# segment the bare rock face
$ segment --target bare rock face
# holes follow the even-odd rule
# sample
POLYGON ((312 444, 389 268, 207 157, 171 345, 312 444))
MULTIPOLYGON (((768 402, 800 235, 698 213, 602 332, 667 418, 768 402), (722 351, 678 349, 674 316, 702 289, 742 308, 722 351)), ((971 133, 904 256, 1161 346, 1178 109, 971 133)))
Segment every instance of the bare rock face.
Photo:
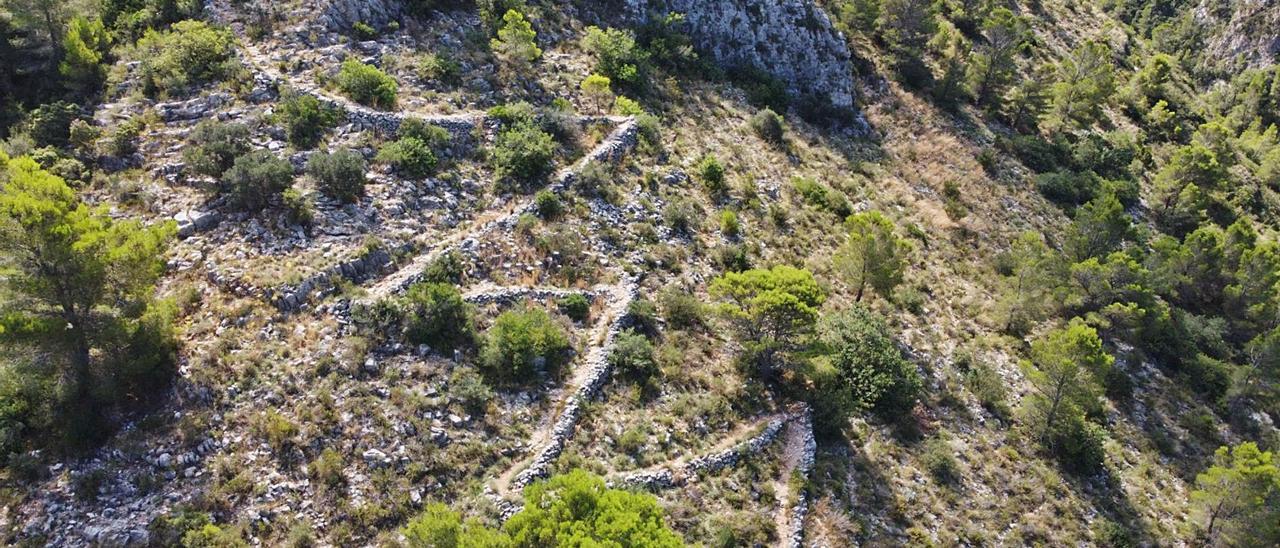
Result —
POLYGON ((404 13, 404 0, 327 0, 321 4, 319 23, 330 31, 337 32, 344 32, 349 30, 358 22, 370 25, 377 28, 399 19, 404 13))
POLYGON ((1206 42, 1206 51, 1211 58, 1221 62, 1243 62, 1244 67, 1251 68, 1265 67, 1280 61, 1280 19, 1280 0, 1242 0, 1229 4, 1216 0, 1203 0, 1195 12, 1196 23, 1210 29, 1206 42))
POLYGON ((632 15, 640 18, 673 12, 685 14, 689 33, 700 50, 725 66, 753 66, 764 70, 785 83, 792 93, 818 96, 828 99, 833 106, 852 107, 855 94, 852 73, 851 55, 845 39, 832 25, 828 15, 811 0, 627 0, 632 15))

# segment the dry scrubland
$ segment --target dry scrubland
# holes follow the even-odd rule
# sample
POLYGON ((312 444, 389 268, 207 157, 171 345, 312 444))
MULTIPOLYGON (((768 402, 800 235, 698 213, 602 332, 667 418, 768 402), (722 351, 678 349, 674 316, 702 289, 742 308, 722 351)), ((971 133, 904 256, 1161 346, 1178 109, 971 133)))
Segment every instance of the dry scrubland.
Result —
MULTIPOLYGON (((1280 79, 1263 58, 1232 56, 1274 86, 1251 103, 1221 90, 1233 80, 1205 55, 1178 60, 1149 96, 1135 83, 1167 44, 1151 38, 1151 21, 1183 21, 1186 1, 1164 19, 1131 16, 1144 2, 948 2, 919 43, 888 36, 882 14, 931 2, 818 1, 852 52, 853 109, 821 110, 773 91, 779 83, 758 72, 723 70, 693 47, 659 50, 652 36, 683 45, 682 27, 640 27, 651 56, 634 82, 614 77, 607 92, 583 82, 612 68, 585 37, 602 28, 636 26, 614 2, 442 3, 421 14, 396 13, 400 2, 357 2, 356 22, 331 4, 209 2, 196 17, 211 24, 174 33, 228 45, 215 70, 169 82, 150 41, 117 30, 98 79, 77 95, 94 139, 69 138, 46 152, 30 113, 8 131, 9 182, 31 156, 111 220, 135 219, 168 232, 151 296, 101 300, 96 309, 142 334, 146 325, 121 302, 168 303, 175 342, 155 369, 170 382, 92 404, 105 417, 89 447, 77 446, 57 398, 15 380, 58 361, 56 347, 7 336, 0 411, 7 459, 0 471, 0 540, 26 544, 431 545, 424 531, 447 509, 469 519, 466 535, 518 534, 529 485, 586 471, 614 487, 653 496, 660 515, 649 541, 708 545, 1248 545, 1276 532, 1246 527, 1280 498, 1273 470, 1254 471, 1261 505, 1206 531, 1213 492, 1203 474, 1221 445, 1275 447, 1273 384, 1280 352, 1267 345, 1279 261, 1246 263, 1207 298, 1192 297, 1194 259, 1168 291, 1116 262, 1162 268, 1158 235, 1191 245, 1197 226, 1219 224, 1228 258, 1242 218, 1262 241, 1272 241, 1280 144, 1264 129, 1275 113, 1242 114, 1217 103, 1280 106, 1280 79), (1064 116, 1049 89, 1029 129, 1010 117, 1012 99, 1096 42, 1107 45, 1116 83, 1087 120, 1064 116), (947 96, 948 62, 976 63, 994 36, 978 5, 1017 13, 1020 48, 994 107, 965 90, 947 96), (848 219, 886 221, 889 232, 870 237, 901 256, 901 280, 884 289, 850 274, 848 219), (734 310, 734 272, 760 273, 778 264, 803 270, 777 317, 734 310), (1043 377, 1051 363, 1103 363, 1060 411, 1079 428, 1066 434, 1044 428, 1043 377), (1198 145, 1216 154, 1203 206, 1165 206, 1181 149, 1198 145), (361 188, 345 197, 315 159, 351 150, 332 170, 353 169, 361 188), (1074 243, 1119 224, 1124 235, 1080 256, 1074 243), (1034 268, 1018 261, 1026 233, 1045 243, 1034 268), (1079 143, 1101 135, 1105 158, 1087 167, 1079 143), (1178 114, 1164 131, 1147 99, 1157 95, 1178 114), (1160 354, 1176 339, 1195 340, 1179 364, 1160 354), (1147 333, 1162 309, 1182 331, 1147 333), (1199 212, 1191 226, 1171 227, 1167 210, 1199 212), (1045 189, 1061 172, 1078 201, 1045 189), (1113 197, 1120 213, 1084 226, 1113 197), (781 113, 781 134, 768 131, 766 105, 781 113), (750 328, 794 322, 794 336, 750 328), (536 35, 536 56, 520 33, 525 18, 536 35), (1039 293, 1011 289, 1022 272, 1039 293), (909 73, 912 58, 929 76, 925 85, 909 73), (287 183, 271 191, 273 161, 287 183), (879 23, 858 15, 879 4, 879 23), (1219 96, 1200 97, 1216 76, 1219 96), (843 333, 828 320, 853 317, 843 333), (1257 188, 1251 202, 1233 187, 1257 188)), ((1248 28, 1261 16, 1234 12, 1214 15, 1216 33, 1248 28)), ((5 288, 6 312, 44 314, 17 286, 5 288)), ((0 276, 17 280, 21 259, 4 260, 0 276)), ((104 343, 90 357, 103 365, 119 347, 104 343)), ((5 320, 10 335, 39 327, 5 320)))

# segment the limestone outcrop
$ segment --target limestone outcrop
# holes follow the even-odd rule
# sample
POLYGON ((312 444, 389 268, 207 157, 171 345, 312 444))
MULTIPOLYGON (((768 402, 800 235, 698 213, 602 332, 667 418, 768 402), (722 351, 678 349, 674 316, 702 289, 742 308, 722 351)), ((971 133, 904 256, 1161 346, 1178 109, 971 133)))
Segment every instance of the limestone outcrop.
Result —
POLYGON ((852 107, 855 95, 852 73, 852 56, 845 39, 833 26, 827 14, 811 0, 627 0, 632 16, 640 19, 672 12, 684 14, 689 33, 700 51, 726 66, 752 66, 766 71, 786 84, 791 92, 801 95, 816 95, 839 107, 852 107))

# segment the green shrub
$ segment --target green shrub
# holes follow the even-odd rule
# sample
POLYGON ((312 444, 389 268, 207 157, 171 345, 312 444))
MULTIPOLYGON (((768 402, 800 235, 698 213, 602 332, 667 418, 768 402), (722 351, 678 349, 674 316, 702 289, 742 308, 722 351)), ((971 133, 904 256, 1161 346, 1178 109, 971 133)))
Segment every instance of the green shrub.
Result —
POLYGON ((1097 177, 1091 172, 1078 173, 1066 171, 1058 172, 1042 173, 1036 177, 1036 188, 1047 199, 1064 207, 1074 207, 1089 202, 1100 192, 1101 184, 1097 177))
POLYGON ((187 139, 188 146, 183 150, 183 159, 188 169, 197 174, 217 178, 233 166, 237 159, 250 151, 250 130, 245 124, 224 122, 213 120, 207 120, 196 125, 187 139))
POLYGON ((266 442, 274 454, 280 456, 285 454, 293 448, 300 431, 299 426, 277 411, 273 410, 266 410, 258 419, 254 426, 255 433, 266 442))
POLYGON ((721 195, 727 190, 727 186, 725 182, 725 169, 718 159, 713 155, 709 153, 700 159, 695 169, 698 178, 712 195, 721 195))
POLYGON ((946 441, 941 438, 934 438, 925 444, 921 457, 922 463, 931 476, 940 484, 949 485, 956 483, 960 478, 960 472, 958 463, 952 454, 952 450, 946 441))
POLYGON ((106 140, 104 152, 108 155, 119 157, 126 156, 137 152, 139 134, 144 126, 144 122, 138 118, 133 118, 119 124, 110 134, 106 140))
POLYGON ((281 194, 282 205, 285 211, 287 220, 292 224, 308 227, 313 223, 314 217, 314 212, 310 201, 304 195, 294 188, 287 188, 281 194))
POLYGON ((654 350, 652 344, 647 337, 632 330, 625 330, 615 338, 614 345, 607 359, 609 364, 619 374, 640 384, 645 384, 659 371, 654 356, 654 350))
POLYGON ((1105 451, 1106 429, 1086 419, 1082 413, 1077 411, 1065 413, 1049 433, 1048 443, 1054 455, 1063 467, 1070 471, 1083 474, 1093 474, 1103 469, 1105 462, 1105 451))
POLYGON ((378 31, 368 24, 362 21, 357 21, 352 26, 352 32, 359 40, 372 40, 378 36, 378 31))
POLYGON ((341 92, 353 101, 368 106, 385 110, 396 107, 398 86, 394 78, 371 65, 366 64, 354 59, 344 61, 336 78, 336 85, 341 92))
POLYGON ((344 203, 353 203, 363 196, 366 182, 365 174, 367 166, 363 156, 358 152, 348 149, 340 149, 332 153, 318 152, 309 157, 305 171, 316 181, 317 187, 323 194, 344 203))
POLYGON ((552 136, 531 123, 523 122, 500 133, 490 154, 490 160, 498 180, 512 179, 522 183, 530 183, 547 175, 551 170, 555 144, 552 136))
POLYGON ((209 514, 197 511, 192 508, 184 508, 158 516, 151 520, 147 527, 150 542, 155 546, 183 546, 182 539, 190 531, 196 531, 213 524, 209 514))
POLYGON ((98 127, 82 119, 76 119, 71 121, 68 130, 68 144, 77 151, 83 154, 92 154, 97 140, 102 136, 102 130, 98 127))
POLYGON ((466 366, 456 366, 451 374, 448 382, 450 396, 460 401, 465 409, 471 414, 482 414, 488 405, 494 398, 493 392, 485 382, 483 378, 474 368, 466 366))
POLYGON ((558 195, 548 190, 541 190, 535 196, 535 206, 539 217, 548 220, 552 220, 559 217, 564 212, 564 207, 558 195))
POLYGON ((812 179, 803 177, 794 177, 791 181, 793 187, 806 203, 828 211, 842 218, 849 216, 852 212, 852 207, 845 196, 841 193, 825 186, 812 179))
POLYGON ((656 305, 651 301, 647 299, 640 298, 634 300, 628 305, 626 313, 630 325, 637 331, 650 335, 656 335, 658 331, 658 314, 656 305))
POLYGON ((1069 165, 1070 159, 1070 150, 1062 143, 1055 141, 1048 141, 1037 135, 1017 135, 1006 139, 998 141, 998 145, 1011 152, 1025 165, 1038 173, 1045 173, 1058 170, 1069 165))
POLYGON ((822 345, 827 349, 831 365, 835 368, 842 383, 856 402, 889 416, 900 416, 909 411, 914 404, 923 384, 915 366, 906 360, 894 342, 883 319, 876 313, 861 305, 856 305, 846 311, 825 317, 820 328, 822 345))
POLYGON ((716 252, 714 257, 716 266, 723 272, 741 272, 751 268, 752 263, 748 246, 740 243, 734 243, 720 246, 716 248, 716 252))
POLYGON ((289 161, 280 158, 270 151, 258 150, 247 154, 236 159, 232 167, 222 174, 220 181, 220 190, 232 207, 245 211, 256 211, 266 207, 271 200, 279 195, 292 184, 293 176, 293 168, 289 161))
POLYGON ((554 372, 566 361, 570 347, 567 336, 545 311, 537 308, 527 308, 501 313, 486 333, 479 361, 487 374, 500 381, 517 382, 529 380, 540 370, 554 372))
POLYGON ((504 128, 509 129, 518 125, 535 123, 537 116, 536 109, 528 102, 521 101, 513 103, 509 103, 495 106, 489 109, 486 114, 490 118, 497 120, 504 128))
POLYGON ((727 237, 733 238, 739 236, 740 232, 740 223, 736 214, 731 210, 723 210, 720 214, 720 222, 721 232, 727 237))
POLYGON ((760 137, 766 141, 775 144, 780 144, 783 142, 785 129, 782 118, 775 112, 771 109, 767 107, 758 111, 750 120, 750 125, 753 131, 760 137))
POLYGON ((64 100, 40 105, 27 114, 23 128, 39 147, 48 146, 59 148, 66 146, 69 141, 71 124, 81 113, 80 107, 64 100))
POLYGON ((414 69, 418 77, 427 81, 435 81, 447 84, 453 84, 457 82, 461 73, 461 64, 445 53, 438 53, 434 52, 420 55, 417 59, 414 69))
POLYGON ((751 65, 742 65, 731 70, 728 75, 730 79, 745 92, 748 103, 759 108, 768 108, 776 112, 782 112, 786 110, 790 100, 785 83, 766 71, 751 65))
POLYGON ((441 255, 434 260, 424 269, 422 278, 424 282, 429 283, 461 285, 465 269, 463 264, 462 255, 456 251, 451 250, 441 255))
POLYGON ((230 30, 213 27, 202 21, 188 20, 175 23, 168 31, 149 30, 137 43, 137 58, 140 62, 137 73, 144 92, 150 96, 179 93, 191 87, 225 78, 234 67, 234 36, 230 30))
POLYGON ((441 283, 419 283, 410 287, 403 298, 401 305, 404 311, 406 339, 413 344, 426 344, 437 350, 449 351, 471 346, 475 339, 475 331, 472 307, 464 301, 458 289, 452 285, 441 283))
POLYGON ((414 117, 407 117, 401 122, 396 135, 401 138, 412 137, 420 140, 434 151, 446 148, 452 140, 452 136, 448 130, 439 126, 431 124, 420 118, 414 117))
POLYGON ((695 220, 698 215, 698 206, 690 199, 677 197, 671 200, 664 208, 662 213, 664 221, 671 230, 678 233, 689 235, 696 230, 695 220))
POLYGON ((289 142, 294 146, 300 149, 310 149, 315 147, 323 138, 326 132, 337 122, 339 114, 336 110, 326 107, 315 97, 305 94, 295 94, 282 101, 279 106, 279 117, 285 126, 289 142))
POLYGON ((984 408, 996 415, 1003 418, 1008 417, 1010 413, 1006 402, 1007 396, 1007 390, 1005 382, 994 368, 984 362, 973 366, 965 372, 965 383, 984 408))
POLYGON ((392 165, 400 176, 411 179, 420 179, 430 176, 435 170, 438 164, 438 158, 432 149, 423 141, 417 137, 407 136, 383 145, 376 155, 376 161, 392 165))
POLYGON ((342 486, 347 481, 343 470, 345 465, 341 454, 333 448, 326 448, 308 467, 308 475, 321 486, 328 489, 335 489, 342 486))
POLYGON ((674 286, 663 289, 659 296, 659 303, 663 317, 669 327, 680 329, 687 329, 703 326, 705 321, 705 306, 697 297, 674 286))
POLYGON ((584 321, 588 318, 590 311, 590 301, 586 296, 580 293, 574 293, 557 300, 557 306, 560 311, 575 322, 580 322, 584 321))
POLYGON ((634 88, 642 86, 647 62, 647 53, 636 44, 635 37, 631 30, 609 28, 603 30, 594 26, 589 26, 581 42, 582 48, 596 58, 595 72, 605 76, 614 82, 634 88))

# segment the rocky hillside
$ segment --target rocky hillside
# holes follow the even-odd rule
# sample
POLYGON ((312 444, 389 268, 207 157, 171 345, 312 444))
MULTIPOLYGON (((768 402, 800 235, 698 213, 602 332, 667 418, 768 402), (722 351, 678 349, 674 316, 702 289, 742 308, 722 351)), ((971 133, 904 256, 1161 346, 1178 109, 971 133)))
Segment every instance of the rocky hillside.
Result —
POLYGON ((583 543, 624 546, 1075 545, 1274 546, 1280 481, 1273 459, 1280 399, 1280 216, 1280 87, 1268 1, 1215 5, 1137 0, 1004 2, 896 0, 339 0, 265 3, 106 0, 92 5, 0 2, 1 59, 29 59, 0 67, 0 443, 0 541, 23 546, 548 546, 583 543))

